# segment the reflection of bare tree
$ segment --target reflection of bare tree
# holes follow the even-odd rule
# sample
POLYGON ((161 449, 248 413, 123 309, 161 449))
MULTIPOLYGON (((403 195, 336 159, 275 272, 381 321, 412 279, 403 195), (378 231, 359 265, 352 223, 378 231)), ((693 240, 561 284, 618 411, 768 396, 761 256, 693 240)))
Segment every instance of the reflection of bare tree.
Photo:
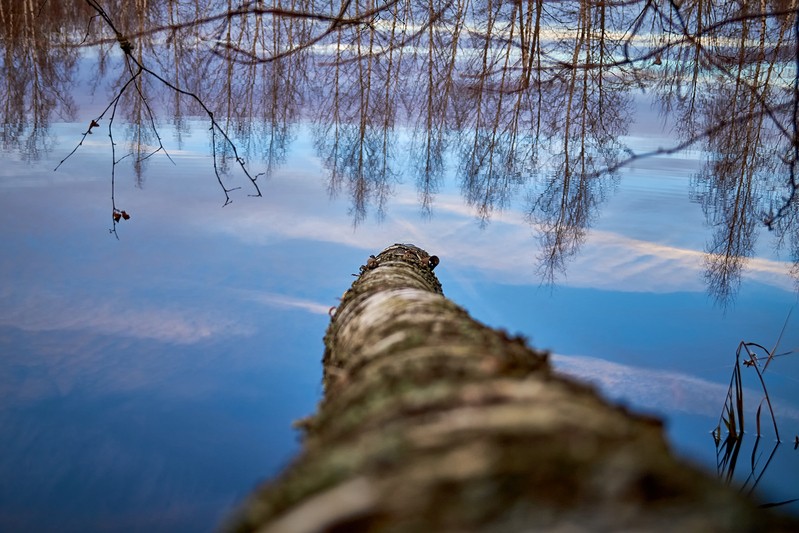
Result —
MULTIPOLYGON (((27 52, 6 45, 4 59, 25 66, 33 75, 15 71, 6 82, 6 102, 21 93, 55 106, 45 83, 29 91, 30 80, 61 79, 47 71, 54 43, 69 42, 66 38, 41 37, 64 22, 70 28, 73 46, 94 46, 100 57, 99 73, 117 72, 109 107, 101 117, 125 119, 127 147, 112 145, 114 164, 129 159, 140 183, 147 158, 166 151, 157 119, 167 108, 179 143, 188 130, 185 117, 204 116, 211 121, 210 140, 216 176, 230 201, 229 169, 240 168, 259 192, 248 162, 263 159, 267 174, 283 163, 300 120, 313 119, 316 147, 328 172, 330 192, 348 191, 355 223, 362 221, 371 204, 382 214, 394 182, 401 178, 397 124, 413 126, 408 153, 423 212, 429 212, 446 170, 454 171, 464 197, 482 223, 519 196, 529 199, 529 221, 542 233, 541 270, 551 280, 581 246, 615 169, 645 154, 632 153, 619 139, 630 123, 628 87, 653 88, 681 138, 676 144, 651 153, 672 153, 702 142, 713 156, 694 181, 693 192, 716 230, 708 249, 708 281, 714 294, 732 294, 755 241, 755 227, 765 220, 788 243, 793 233, 799 154, 799 82, 794 74, 797 2, 715 3, 703 0, 676 2, 632 2, 452 0, 281 0, 233 2, 229 0, 85 0, 98 16, 82 28, 71 19, 33 24, 45 11, 54 17, 63 9, 45 2, 40 14, 29 3, 0 0, 3 36, 27 35, 27 52), (37 56, 36 46, 51 52, 37 56)), ((13 139, 15 128, 5 128, 4 135, 13 139)))
MULTIPOLYGON (((206 101, 216 109, 218 114, 225 117, 224 125, 249 159, 259 158, 266 163, 265 175, 270 176, 275 168, 285 162, 288 146, 293 138, 303 96, 302 92, 309 69, 309 55, 303 51, 269 63, 241 62, 235 53, 216 53, 220 67, 218 76, 203 81, 206 86, 210 83, 214 88, 206 101)), ((235 43, 235 48, 246 49, 248 54, 254 56, 264 51, 275 54, 286 47, 292 48, 307 37, 309 28, 305 20, 288 18, 274 20, 259 12, 246 20, 228 21, 218 35, 223 43, 235 43)), ((271 5, 260 3, 274 10, 285 9, 282 0, 274 0, 271 5)), ((229 147, 220 146, 220 153, 226 166, 229 147)))
MULTIPOLYGON (((402 4, 396 3, 388 30, 379 31, 373 27, 358 27, 346 35, 339 33, 331 60, 319 70, 319 90, 322 94, 317 117, 316 146, 329 173, 329 190, 334 195, 345 185, 352 200, 351 213, 356 224, 365 218, 367 205, 372 201, 376 202, 379 216, 383 215, 386 200, 397 177, 394 159, 396 140, 394 131, 400 91, 400 70, 403 60, 403 48, 395 45, 408 26, 401 21, 398 10, 402 4)), ((359 8, 356 4, 356 16, 360 16, 359 8)))
MULTIPOLYGON (((418 54, 418 84, 415 91, 409 91, 413 100, 418 104, 410 111, 416 115, 416 121, 410 153, 413 172, 416 177, 417 187, 423 213, 431 214, 433 197, 438 191, 445 167, 444 155, 449 145, 450 130, 453 126, 451 118, 454 92, 454 77, 461 37, 465 25, 464 10, 467 2, 461 0, 454 2, 450 16, 440 18, 439 26, 428 25, 424 41, 424 54, 418 54)), ((433 0, 428 0, 428 13, 435 13, 437 8, 433 0)))
POLYGON ((546 129, 552 144, 553 169, 541 180, 540 192, 532 196, 528 216, 540 231, 542 247, 540 268, 545 280, 553 281, 557 271, 563 271, 567 260, 579 250, 599 204, 603 199, 607 178, 602 169, 614 166, 622 146, 617 139, 626 132, 631 117, 626 89, 629 85, 620 71, 605 66, 622 42, 609 38, 604 4, 594 5, 586 2, 580 4, 576 17, 576 24, 571 41, 564 39, 559 43, 569 55, 571 64, 594 64, 594 69, 566 68, 557 74, 548 86, 545 106, 549 111, 545 116, 546 129))
POLYGON ((529 3, 495 4, 488 2, 485 7, 485 25, 471 32, 470 44, 475 51, 470 61, 466 62, 461 73, 468 81, 458 94, 461 105, 459 109, 460 127, 460 160, 459 175, 464 196, 468 203, 476 207, 478 216, 484 223, 495 208, 503 208, 531 176, 537 161, 536 140, 531 125, 537 122, 531 99, 535 94, 522 90, 529 82, 525 62, 536 52, 525 47, 524 54, 517 54, 516 34, 526 32, 525 22, 532 17, 530 10, 539 7, 529 3))
MULTIPOLYGON (((711 156, 693 182, 693 195, 701 204, 708 221, 714 232, 706 248, 706 278, 709 290, 720 303, 725 304, 736 291, 748 257, 752 255, 757 235, 756 230, 773 199, 772 192, 779 189, 780 173, 785 170, 781 159, 792 139, 784 135, 786 90, 782 89, 786 66, 780 58, 790 27, 784 23, 775 25, 766 18, 747 20, 747 5, 740 5, 739 10, 725 15, 743 19, 733 27, 729 26, 712 41, 693 53, 693 62, 705 57, 716 76, 699 78, 695 67, 683 97, 667 96, 679 104, 671 108, 682 112, 683 135, 693 136, 699 124, 711 125, 721 116, 730 121, 731 127, 710 130, 706 137, 706 147, 711 156)), ((701 26, 701 17, 692 17, 696 24, 701 26)))
POLYGON ((778 230, 784 239, 786 235, 789 241, 790 253, 793 263, 791 274, 795 281, 796 286, 799 291, 799 203, 794 202, 786 213, 785 217, 779 221, 779 226, 778 230))
POLYGON ((794 280, 797 291, 799 291, 799 202, 793 201, 785 211, 783 216, 779 218, 773 226, 773 230, 777 237, 777 248, 786 250, 789 258, 792 263, 790 274, 794 280))
POLYGON ((71 93, 73 87, 78 57, 77 50, 67 47, 67 34, 71 31, 78 31, 85 25, 86 11, 82 5, 77 8, 56 2, 41 6, 31 1, 2 1, 0 5, 0 40, 3 50, 1 58, 3 75, 0 79, 0 101, 2 105, 2 127, 0 133, 4 150, 19 150, 27 160, 35 160, 53 147, 49 131, 55 113, 64 118, 73 119, 75 114, 75 105, 71 93))
MULTIPOLYGON (((125 127, 125 138, 128 143, 127 153, 120 158, 130 157, 137 185, 142 186, 144 182, 144 166, 152 154, 161 150, 153 149, 153 145, 163 148, 156 125, 156 117, 151 105, 153 88, 148 78, 136 75, 134 62, 126 61, 126 69, 121 74, 115 85, 115 91, 119 91, 129 79, 133 79, 132 84, 132 90, 120 92, 121 97, 119 103, 122 111, 125 127)), ((136 9, 133 13, 137 16, 131 21, 134 28, 139 30, 147 25, 145 3, 141 0, 137 0, 134 4, 136 9)), ((130 53, 140 65, 145 61, 145 46, 152 43, 141 43, 130 53)))

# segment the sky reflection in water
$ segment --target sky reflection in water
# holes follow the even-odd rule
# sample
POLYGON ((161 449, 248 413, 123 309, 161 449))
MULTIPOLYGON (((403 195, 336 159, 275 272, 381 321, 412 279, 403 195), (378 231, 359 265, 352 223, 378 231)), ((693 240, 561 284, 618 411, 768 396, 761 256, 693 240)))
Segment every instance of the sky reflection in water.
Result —
MULTIPOLYGON (((0 521, 5 529, 62 525, 67 529, 105 529, 110 523, 167 530, 203 529, 216 522, 257 482, 283 466, 297 447, 289 422, 312 411, 320 390, 320 362, 326 314, 367 255, 394 241, 413 241, 442 257, 439 272, 446 294, 486 323, 526 334, 535 345, 553 350, 555 367, 598 384, 609 395, 635 408, 666 415, 672 440, 695 459, 712 465, 714 451, 709 433, 720 411, 737 343, 742 339, 773 343, 796 298, 786 264, 770 254, 751 262, 735 304, 723 311, 708 296, 702 278, 702 248, 707 232, 697 223, 699 207, 668 181, 641 182, 643 169, 628 169, 565 276, 556 286, 542 286, 532 266, 536 255, 533 233, 520 212, 511 207, 483 227, 453 190, 440 191, 432 218, 421 219, 413 186, 399 185, 384 219, 353 228, 346 199, 330 200, 304 127, 286 164, 268 181, 264 199, 239 198, 223 209, 200 142, 173 156, 178 166, 154 159, 143 189, 125 178, 117 186, 133 218, 120 226, 120 241, 107 234, 108 164, 104 146, 89 146, 55 175, 52 164, 74 141, 78 125, 58 125, 58 145, 49 159, 30 166, 11 160, 3 167, 0 218, 4 245, 0 315, 3 474, 0 521), (625 226, 624 219, 647 222, 625 226)), ((784 432, 799 428, 795 357, 775 362, 770 383, 784 432)), ((781 498, 788 481, 780 477, 796 470, 796 454, 785 444, 762 482, 781 498)), ((799 346, 795 320, 782 341, 785 348, 799 346)), ((669 180, 689 180, 685 165, 677 165, 669 180)))
MULTIPOLYGON (((0 280, 0 530, 100 531, 105 530, 209 531, 260 481, 276 473, 298 448, 291 421, 311 413, 320 393, 322 341, 328 313, 367 257, 394 242, 413 242, 442 258, 437 271, 447 295, 485 323, 526 335, 535 346, 551 350, 557 369, 596 384, 605 394, 636 409, 664 415, 671 440, 684 455, 712 469, 716 457, 709 431, 717 424, 739 341, 774 344, 796 299, 794 228, 783 232, 788 245, 775 251, 775 238, 752 219, 760 205, 731 210, 732 189, 766 204, 783 192, 770 187, 784 177, 772 167, 777 148, 763 122, 706 139, 717 158, 686 150, 634 160, 613 176, 586 176, 632 151, 641 153, 668 146, 703 118, 726 115, 727 85, 698 103, 697 114, 685 114, 668 86, 660 103, 673 105, 665 128, 656 108, 613 74, 604 94, 591 88, 578 96, 571 123, 558 114, 566 104, 556 68, 544 95, 542 130, 528 135, 533 119, 513 131, 495 127, 511 123, 524 91, 509 91, 498 71, 447 87, 442 64, 428 84, 388 98, 391 76, 375 75, 368 99, 350 87, 331 105, 331 69, 318 66, 319 98, 313 111, 299 109, 298 65, 264 67, 256 81, 225 88, 198 51, 175 38, 186 78, 197 78, 207 94, 248 108, 227 109, 232 135, 253 168, 269 170, 260 183, 263 199, 235 190, 227 207, 213 173, 207 122, 189 120, 198 108, 176 112, 174 102, 148 84, 148 97, 168 110, 159 131, 175 165, 159 152, 137 169, 130 157, 117 167, 115 203, 132 217, 117 224, 119 240, 108 234, 111 157, 105 121, 55 174, 52 169, 76 145, 89 120, 108 104, 107 94, 88 83, 95 72, 93 53, 65 52, 82 70, 76 83, 52 75, 40 94, 23 84, 22 94, 73 95, 81 118, 78 124, 45 117, 38 136, 7 142, 0 174, 0 280), (398 119, 399 99, 413 100, 428 95, 426 131, 398 119), (753 140, 737 134, 756 135, 760 145, 745 157, 735 150, 753 140), (755 177, 725 189, 736 169, 755 177), (272 122, 230 118, 257 111, 272 122), (732 253, 713 255, 731 234, 732 253), (347 155, 362 151, 366 173, 347 155), (492 174, 483 163, 495 156, 498 162, 492 174)), ((799 354, 776 359, 766 376, 784 441, 799 433, 799 354)), ((758 485, 767 502, 795 498, 799 453, 784 443, 758 485)), ((134 100, 121 105, 115 131, 120 157, 146 120, 134 100)), ((664 84, 680 88, 691 58, 664 60, 664 84)), ((795 311, 782 339, 784 350, 799 349, 799 311, 795 311)), ((759 393, 750 381, 746 393, 750 434, 759 393)), ((375 60, 375 73, 397 72, 385 53, 375 60)), ((747 477, 751 434, 740 456, 739 477, 747 477)), ((144 131, 138 155, 147 154, 157 140, 144 131)), ((774 441, 768 432, 759 447, 762 466, 774 441)), ((250 185, 233 167, 228 187, 250 185)), ((106 65, 113 79, 121 57, 111 52, 106 65)), ((18 134, 7 116, 3 141, 18 134)), ((464 59, 466 73, 477 64, 464 59)))

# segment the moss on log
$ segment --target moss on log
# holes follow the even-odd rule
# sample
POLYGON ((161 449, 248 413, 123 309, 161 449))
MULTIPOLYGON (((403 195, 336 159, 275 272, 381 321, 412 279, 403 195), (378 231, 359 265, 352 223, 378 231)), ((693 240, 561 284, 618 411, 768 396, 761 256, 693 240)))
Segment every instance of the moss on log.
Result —
POLYGON ((522 339, 477 323, 461 308, 445 298, 433 270, 438 260, 413 245, 393 245, 368 261, 334 313, 325 338, 324 395, 316 414, 302 422, 305 438, 301 455, 276 479, 256 491, 230 524, 230 530, 296 533, 330 531, 450 532, 629 530, 656 531, 718 531, 795 530, 798 522, 766 512, 704 473, 676 459, 668 449, 659 420, 629 412, 602 399, 592 388, 552 373, 545 353, 529 348, 522 339))

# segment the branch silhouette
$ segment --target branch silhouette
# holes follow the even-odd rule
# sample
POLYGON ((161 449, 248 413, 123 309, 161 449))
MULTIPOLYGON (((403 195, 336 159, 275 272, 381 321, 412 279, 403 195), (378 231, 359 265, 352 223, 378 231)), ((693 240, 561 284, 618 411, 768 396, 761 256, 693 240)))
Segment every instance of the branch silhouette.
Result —
MULTIPOLYGON (((133 55, 134 45, 116 26, 110 15, 96 0, 86 0, 87 4, 96 12, 96 17, 102 20, 105 24, 116 36, 115 40, 124 54, 125 66, 129 76, 120 89, 101 113, 93 119, 89 127, 83 134, 75 148, 61 160, 54 170, 57 170, 79 150, 94 127, 111 111, 108 128, 112 151, 111 188, 112 212, 112 227, 110 232, 118 238, 117 225, 120 220, 119 213, 125 213, 117 208, 115 195, 116 167, 127 155, 117 159, 113 128, 117 108, 123 95, 133 86, 139 99, 144 105, 150 126, 158 141, 158 147, 138 160, 138 162, 148 159, 159 152, 164 152, 169 161, 175 164, 164 145, 156 124, 155 115, 137 81, 145 74, 155 79, 169 89, 194 101, 209 118, 212 138, 212 157, 215 176, 225 196, 224 207, 232 202, 231 193, 241 187, 229 187, 224 183, 217 160, 216 135, 220 135, 226 144, 233 152, 235 161, 250 182, 254 192, 247 196, 259 197, 263 195, 256 180, 264 173, 253 174, 247 169, 245 160, 239 153, 236 145, 229 136, 226 130, 216 120, 212 111, 196 93, 177 86, 155 71, 145 65, 143 61, 133 55)), ((85 46, 87 38, 85 36, 80 46, 85 46)), ((91 18, 89 24, 96 18, 91 18)))

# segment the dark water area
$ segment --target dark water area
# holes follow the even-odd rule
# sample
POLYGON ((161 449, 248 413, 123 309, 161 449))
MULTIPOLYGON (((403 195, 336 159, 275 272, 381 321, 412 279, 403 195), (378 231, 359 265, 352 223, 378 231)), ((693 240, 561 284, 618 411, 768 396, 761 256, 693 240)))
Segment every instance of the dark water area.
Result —
MULTIPOLYGON (((0 522, 1 531, 208 531, 216 529, 257 484, 278 473, 300 446, 291 422, 312 412, 320 395, 322 340, 329 313, 366 258, 395 242, 413 242, 442 258, 437 271, 447 295, 484 323, 525 335, 536 347, 551 350, 554 368, 595 384, 610 399, 663 418, 675 452, 771 504, 798 498, 799 453, 793 443, 799 432, 799 204, 796 199, 797 123, 797 13, 786 4, 708 6, 702 3, 453 2, 243 4, 230 13, 227 2, 2 2, 2 163, 0 167, 0 522), (743 397, 745 429, 739 447, 717 446, 711 433, 742 413, 725 411, 728 395, 743 397), (762 374, 782 444, 778 442, 757 371, 762 374), (741 341, 754 345, 735 360, 741 341)), ((797 515, 797 502, 780 507, 797 515)))

